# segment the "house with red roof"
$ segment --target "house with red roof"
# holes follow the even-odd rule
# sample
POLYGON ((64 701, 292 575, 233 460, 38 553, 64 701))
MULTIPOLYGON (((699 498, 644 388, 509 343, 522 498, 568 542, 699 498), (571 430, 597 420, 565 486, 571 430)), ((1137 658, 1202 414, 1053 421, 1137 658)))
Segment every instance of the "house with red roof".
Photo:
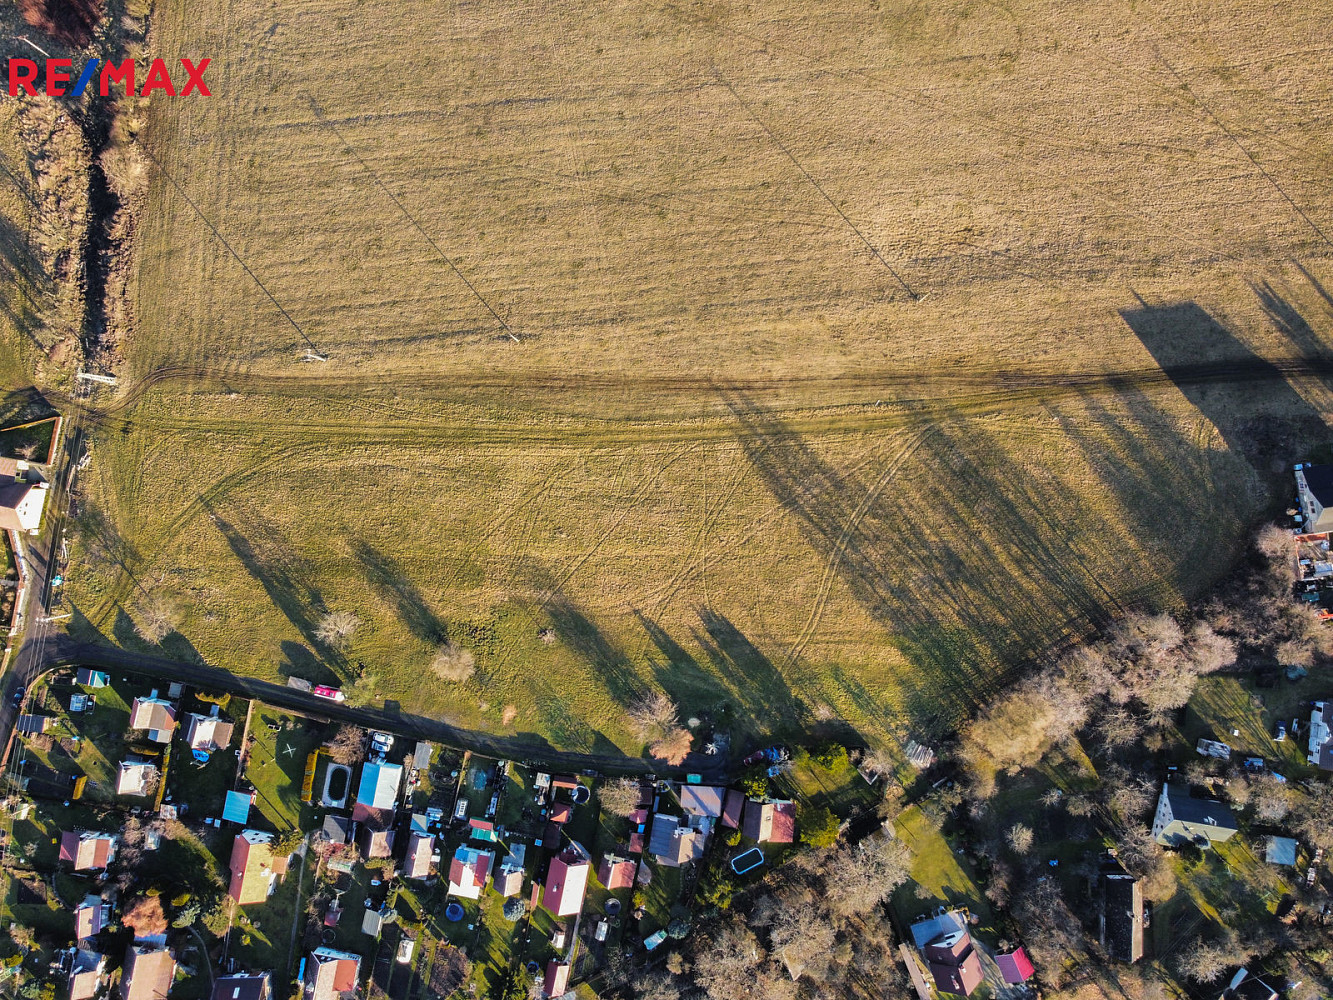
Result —
POLYGON ((234 838, 229 867, 231 874, 228 895, 240 905, 247 905, 266 902, 279 876, 284 875, 288 868, 290 855, 275 856, 272 846, 274 835, 270 833, 246 829, 234 838))
POLYGON ((76 940, 81 942, 98 934, 105 927, 109 908, 100 895, 93 895, 89 894, 75 910, 76 940))
POLYGON ((560 917, 578 914, 582 908, 591 867, 591 856, 578 842, 572 842, 551 860, 543 890, 541 905, 555 916, 560 917))
POLYGON ((360 955, 322 947, 312 951, 307 962, 303 988, 304 1000, 337 1000, 355 991, 358 987, 360 955))
POLYGON ((102 954, 78 948, 73 956, 67 980, 70 1000, 91 1000, 101 987, 105 976, 106 957, 102 954))
POLYGON ((135 942, 128 947, 122 971, 121 990, 123 1000, 164 1000, 171 988, 176 968, 174 957, 163 945, 135 942))
POLYGON ((543 982, 542 989, 544 996, 551 998, 562 997, 567 992, 571 969, 570 962, 552 959, 547 965, 543 982))
POLYGON ((598 873, 598 879, 608 890, 615 890, 633 887, 637 871, 637 863, 631 859, 621 858, 614 855, 605 855, 599 864, 598 873))
POLYGON ((494 853, 465 845, 459 847, 451 860, 447 894, 475 900, 479 898, 484 888, 494 860, 494 853))
POLYGON ((88 831, 66 832, 62 834, 59 856, 60 860, 70 863, 75 871, 105 869, 114 856, 117 838, 113 835, 88 831))
POLYGON ((795 802, 788 801, 764 801, 752 799, 745 804, 742 832, 745 836, 758 842, 791 843, 795 840, 796 814, 795 802))
POLYGON ((1011 985, 1020 985, 1033 975, 1035 971, 1034 967, 1024 950, 1020 947, 1011 952, 996 954, 996 961, 1005 982, 1011 985))

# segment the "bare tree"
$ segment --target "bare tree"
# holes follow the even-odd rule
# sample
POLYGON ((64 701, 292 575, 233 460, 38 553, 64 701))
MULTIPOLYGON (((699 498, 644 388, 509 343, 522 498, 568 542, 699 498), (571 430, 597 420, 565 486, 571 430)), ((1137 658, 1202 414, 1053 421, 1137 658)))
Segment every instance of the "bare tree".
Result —
POLYGON ((676 706, 670 697, 661 691, 652 691, 636 700, 628 709, 627 714, 631 725, 643 740, 649 741, 659 739, 666 733, 678 726, 678 715, 676 706))
POLYGON ((851 849, 843 848, 832 852, 823 867, 826 880, 826 896, 832 912, 843 917, 869 913, 909 878, 912 860, 909 848, 901 840, 879 837, 865 839, 851 849))
POLYGON ((1033 845, 1034 833, 1031 827, 1021 823, 1017 823, 1010 827, 1006 835, 1006 840, 1009 846, 1016 854, 1023 856, 1029 853, 1033 845))
POLYGON ((598 790, 599 802, 604 810, 618 816, 627 817, 639 807, 640 793, 640 783, 635 779, 626 777, 605 783, 598 790))
POLYGON ((1269 524, 1260 530, 1255 539, 1255 547, 1265 558, 1275 561, 1293 559, 1295 551, 1295 544, 1294 537, 1291 532, 1276 524, 1269 524))
POLYGON ((351 765, 361 759, 364 748, 365 732, 359 728, 348 724, 342 724, 326 745, 331 760, 335 763, 346 765, 351 765))
POLYGON ((649 747, 649 752, 652 757, 663 761, 672 766, 678 766, 682 764, 690 751, 693 737, 687 728, 679 727, 665 733, 649 747))
POLYGON ((1299 801, 1298 807, 1300 831, 1309 842, 1326 850, 1333 850, 1333 785, 1326 781, 1313 780, 1307 783, 1308 794, 1299 801))
POLYGON ((821 978, 834 944, 834 929, 823 912, 810 901, 795 901, 781 907, 773 921, 769 934, 772 953, 784 965, 787 972, 794 981, 809 973, 815 979, 821 978))
POLYGON ((430 663, 430 669, 442 680, 452 683, 461 683, 469 679, 475 673, 475 659, 470 651, 451 640, 447 640, 439 645, 430 663))
POLYGON ((314 631, 315 638, 330 649, 344 650, 350 646, 351 640, 360 623, 358 617, 350 611, 330 611, 322 616, 314 631))
POLYGON ((159 600, 150 596, 139 606, 139 616, 133 627, 141 639, 154 645, 160 644, 175 628, 172 617, 164 604, 159 600))

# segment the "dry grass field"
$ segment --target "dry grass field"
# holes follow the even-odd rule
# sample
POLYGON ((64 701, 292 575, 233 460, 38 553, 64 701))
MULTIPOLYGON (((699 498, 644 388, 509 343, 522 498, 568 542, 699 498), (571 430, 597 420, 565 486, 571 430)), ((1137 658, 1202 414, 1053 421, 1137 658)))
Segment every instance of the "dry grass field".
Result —
POLYGON ((692 711, 731 711, 747 730, 814 729, 842 718, 868 737, 941 734, 1020 665, 1126 606, 1171 607, 1208 586, 1229 564, 1283 464, 1318 440, 1331 399, 1323 383, 1198 384, 1150 375, 1161 366, 1220 360, 1244 366, 1326 350, 1333 223, 1333 62, 1321 12, 1302 4, 974 2, 503 4, 406 0, 389 11, 356 0, 161 2, 151 31, 155 55, 210 58, 211 100, 153 100, 148 140, 157 166, 139 233, 135 336, 127 346, 121 396, 104 407, 70 597, 87 627, 129 644, 145 606, 165 607, 178 628, 163 647, 241 671, 355 681, 355 697, 577 749, 638 749, 622 710, 642 690, 660 685, 692 711), (446 635, 474 651, 477 673, 461 685, 437 681, 427 668, 433 645, 446 635), (364 623, 345 653, 321 647, 313 632, 324 609, 353 610, 364 623))

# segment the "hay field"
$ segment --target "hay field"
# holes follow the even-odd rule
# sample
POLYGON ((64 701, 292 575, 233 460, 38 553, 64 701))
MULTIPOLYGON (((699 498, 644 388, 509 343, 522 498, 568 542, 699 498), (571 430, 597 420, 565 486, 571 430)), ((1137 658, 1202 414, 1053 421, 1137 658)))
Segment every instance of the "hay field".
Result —
POLYGON ((1331 316, 1330 62, 1318 15, 1297 5, 987 2, 775 4, 608 3, 583 6, 405 2, 389 16, 357 0, 203 5, 164 0, 154 8, 154 54, 211 58, 212 100, 154 100, 149 141, 158 168, 139 232, 136 316, 121 399, 105 401, 72 591, 77 623, 128 643, 147 603, 168 605, 179 630, 163 646, 245 672, 355 680, 355 697, 577 749, 638 751, 622 707, 648 686, 662 686, 692 711, 730 711, 745 730, 815 729, 843 719, 867 736, 939 735, 1020 665, 1126 606, 1174 607, 1226 569, 1289 452, 1319 441, 1330 399, 1323 384, 1195 385, 1150 375, 1161 366, 1219 359, 1245 366, 1324 350, 1331 316), (447 633, 475 651, 477 675, 459 686, 436 681, 426 669, 433 643, 447 633), (324 608, 354 610, 365 623, 346 654, 322 648, 313 631, 324 608), (1113 382, 1067 374, 1149 372, 1113 382))

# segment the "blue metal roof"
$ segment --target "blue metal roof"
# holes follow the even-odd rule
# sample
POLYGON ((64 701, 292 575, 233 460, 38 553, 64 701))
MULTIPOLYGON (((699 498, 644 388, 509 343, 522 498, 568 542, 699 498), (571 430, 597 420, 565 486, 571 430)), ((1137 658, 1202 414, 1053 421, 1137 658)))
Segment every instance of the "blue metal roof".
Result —
POLYGON ((251 798, 250 793, 237 791, 227 791, 222 818, 228 821, 244 824, 247 822, 251 804, 251 798))

